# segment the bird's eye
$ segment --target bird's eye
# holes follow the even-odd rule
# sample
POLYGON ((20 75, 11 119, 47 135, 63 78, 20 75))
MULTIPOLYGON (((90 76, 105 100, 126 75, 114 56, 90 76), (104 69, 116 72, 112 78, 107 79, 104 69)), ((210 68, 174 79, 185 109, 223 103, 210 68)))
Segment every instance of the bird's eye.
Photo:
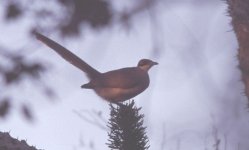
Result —
POLYGON ((146 64, 143 60, 141 63, 140 61, 140 66, 144 66, 146 64))

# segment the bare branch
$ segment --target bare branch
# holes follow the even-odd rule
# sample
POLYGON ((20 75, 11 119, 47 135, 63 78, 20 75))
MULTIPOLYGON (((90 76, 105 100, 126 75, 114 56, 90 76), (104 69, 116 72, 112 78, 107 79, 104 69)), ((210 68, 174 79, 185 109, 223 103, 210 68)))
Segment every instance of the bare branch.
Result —
POLYGON ((108 128, 104 125, 102 124, 106 124, 107 120, 106 122, 105 119, 99 114, 100 113, 96 111, 82 110, 81 112, 76 110, 73 110, 73 114, 74 113, 78 116, 83 120, 86 122, 90 123, 90 124, 94 125, 103 130, 108 131, 108 128))

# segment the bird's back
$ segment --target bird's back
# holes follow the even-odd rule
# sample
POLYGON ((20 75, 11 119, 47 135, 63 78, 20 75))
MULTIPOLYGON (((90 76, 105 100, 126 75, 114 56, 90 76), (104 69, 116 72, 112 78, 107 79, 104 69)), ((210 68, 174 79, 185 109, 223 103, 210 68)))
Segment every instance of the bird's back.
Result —
POLYGON ((123 88, 125 89, 140 85, 146 87, 146 89, 149 84, 149 77, 147 72, 142 70, 137 67, 132 67, 128 68, 124 68, 103 73, 97 78, 89 82, 92 84, 96 87, 104 87, 123 88))

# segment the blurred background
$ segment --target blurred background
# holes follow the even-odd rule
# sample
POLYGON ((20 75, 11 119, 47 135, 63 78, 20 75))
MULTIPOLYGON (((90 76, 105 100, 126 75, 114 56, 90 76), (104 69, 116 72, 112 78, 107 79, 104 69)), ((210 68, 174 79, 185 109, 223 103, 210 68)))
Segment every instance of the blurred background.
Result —
POLYGON ((238 44, 230 23, 231 19, 227 13, 228 7, 225 1, 211 0, 139 0, 135 1, 129 0, 118 1, 104 0, 45 0, 41 1, 27 0, 1 0, 0 15, 0 131, 9 132, 12 137, 26 140, 28 144, 47 150, 100 150, 107 150, 107 132, 106 123, 109 117, 109 108, 108 103, 100 98, 91 90, 84 90, 79 87, 88 81, 84 73, 71 65, 47 47, 35 39, 32 33, 37 31, 53 39, 66 47, 101 72, 132 66, 136 66, 138 61, 143 58, 149 58, 160 64, 150 70, 151 85, 145 92, 134 98, 137 106, 142 108, 141 112, 145 115, 145 124, 150 142, 150 150, 247 150, 249 146, 248 142, 249 134, 248 105, 238 67, 237 52, 238 44))

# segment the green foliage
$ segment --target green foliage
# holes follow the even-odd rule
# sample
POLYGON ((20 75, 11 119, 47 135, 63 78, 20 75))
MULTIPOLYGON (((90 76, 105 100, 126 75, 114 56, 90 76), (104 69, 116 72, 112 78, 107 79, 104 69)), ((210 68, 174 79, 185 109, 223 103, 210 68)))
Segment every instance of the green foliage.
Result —
POLYGON ((143 126, 143 119, 144 115, 138 113, 142 109, 136 107, 134 101, 132 101, 125 104, 117 104, 116 107, 112 104, 110 104, 110 109, 111 109, 109 122, 108 127, 110 128, 110 132, 108 133, 109 139, 108 138, 109 143, 107 143, 108 147, 112 149, 113 150, 146 150, 149 148, 148 143, 148 138, 146 135, 146 130, 145 132, 146 127, 143 126))

